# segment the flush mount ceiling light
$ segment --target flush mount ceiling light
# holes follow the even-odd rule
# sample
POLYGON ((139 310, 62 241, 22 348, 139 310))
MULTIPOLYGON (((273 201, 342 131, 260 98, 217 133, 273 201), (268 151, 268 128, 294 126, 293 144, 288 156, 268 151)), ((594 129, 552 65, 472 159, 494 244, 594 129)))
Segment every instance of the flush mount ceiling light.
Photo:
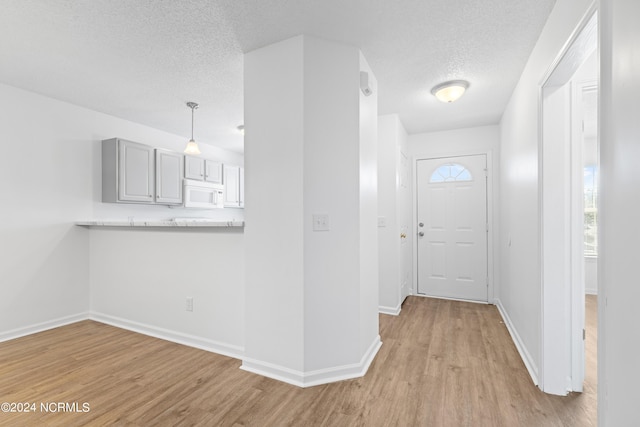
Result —
POLYGON ((200 106, 194 102, 187 102, 186 105, 190 108, 192 112, 191 131, 191 138, 186 147, 184 153, 188 154, 197 155, 201 154, 200 150, 199 150, 198 146, 193 137, 194 121, 194 110, 200 106))
POLYGON ((462 80, 453 80, 436 85, 430 92, 439 100, 446 103, 450 103, 455 101, 461 97, 469 86, 469 82, 462 80))

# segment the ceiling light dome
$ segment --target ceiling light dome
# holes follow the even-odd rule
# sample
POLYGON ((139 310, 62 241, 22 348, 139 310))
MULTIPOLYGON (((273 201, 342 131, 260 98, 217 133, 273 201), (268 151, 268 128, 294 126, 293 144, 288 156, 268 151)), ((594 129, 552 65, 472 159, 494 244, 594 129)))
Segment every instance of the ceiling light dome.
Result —
POLYGON ((452 80, 454 81, 449 81, 436 85, 430 92, 439 100, 446 103, 450 103, 455 101, 461 97, 469 86, 469 82, 462 80, 452 80))

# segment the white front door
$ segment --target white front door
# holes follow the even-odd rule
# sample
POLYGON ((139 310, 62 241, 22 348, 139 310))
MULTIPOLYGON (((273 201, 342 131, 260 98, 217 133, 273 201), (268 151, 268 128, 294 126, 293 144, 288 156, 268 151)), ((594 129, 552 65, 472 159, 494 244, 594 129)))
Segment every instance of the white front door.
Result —
POLYGON ((422 160, 417 161, 418 283, 417 290, 419 294, 438 297, 488 302, 487 251, 487 188, 486 155, 475 155, 422 160))

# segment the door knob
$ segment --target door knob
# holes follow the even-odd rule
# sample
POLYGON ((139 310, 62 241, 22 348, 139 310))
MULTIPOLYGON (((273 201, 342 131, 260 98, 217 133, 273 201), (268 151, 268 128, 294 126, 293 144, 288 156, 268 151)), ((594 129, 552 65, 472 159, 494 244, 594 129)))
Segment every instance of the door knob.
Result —
POLYGON ((405 233, 401 233, 400 237, 402 238, 406 238, 406 234, 405 233))
POLYGON ((424 235, 424 231, 423 233, 422 231, 417 234, 421 237, 425 236, 424 235))

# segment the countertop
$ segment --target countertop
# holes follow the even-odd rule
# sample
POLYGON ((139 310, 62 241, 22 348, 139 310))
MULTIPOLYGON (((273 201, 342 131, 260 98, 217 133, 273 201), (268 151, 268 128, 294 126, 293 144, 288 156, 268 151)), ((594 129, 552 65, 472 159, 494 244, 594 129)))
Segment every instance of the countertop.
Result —
POLYGON ((181 218, 159 219, 150 219, 131 218, 127 219, 104 219, 81 221, 77 221, 74 225, 89 227, 211 227, 244 227, 244 221, 235 220, 227 221, 214 220, 203 218, 181 218))

